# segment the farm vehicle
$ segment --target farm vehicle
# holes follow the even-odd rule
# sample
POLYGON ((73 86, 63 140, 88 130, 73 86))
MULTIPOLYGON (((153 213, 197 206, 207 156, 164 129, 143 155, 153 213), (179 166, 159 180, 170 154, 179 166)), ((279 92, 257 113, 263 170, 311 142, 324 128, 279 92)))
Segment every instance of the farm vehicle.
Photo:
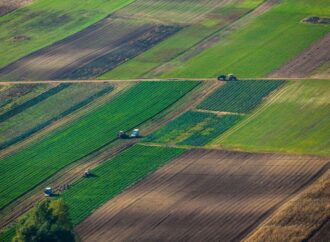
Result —
POLYGON ((229 74, 227 75, 222 74, 220 75, 216 78, 220 81, 236 81, 238 80, 236 76, 232 74, 229 74))

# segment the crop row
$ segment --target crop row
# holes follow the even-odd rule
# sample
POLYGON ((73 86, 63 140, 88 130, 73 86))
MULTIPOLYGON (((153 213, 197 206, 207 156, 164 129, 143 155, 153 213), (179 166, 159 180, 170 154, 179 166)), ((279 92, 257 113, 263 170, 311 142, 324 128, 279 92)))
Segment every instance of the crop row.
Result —
POLYGON ((210 96, 199 105, 198 108, 203 109, 219 111, 241 113, 246 113, 252 111, 257 105, 261 103, 262 99, 268 95, 273 91, 281 86, 285 82, 280 80, 249 80, 247 81, 242 81, 228 82, 223 86, 219 88, 210 96))
MULTIPOLYGON (((113 86, 106 86, 99 90, 99 88, 94 88, 90 86, 86 87, 88 89, 78 89, 79 93, 74 93, 78 90, 70 90, 75 88, 75 84, 69 91, 66 95, 54 98, 50 98, 48 102, 35 108, 33 111, 29 110, 27 117, 24 115, 13 122, 10 120, 9 122, 11 126, 15 125, 15 127, 11 127, 11 133, 8 135, 9 139, 4 141, 5 142, 0 143, 0 150, 5 148, 18 142, 28 137, 46 127, 56 121, 64 117, 89 104, 98 98, 103 96, 107 94, 113 90, 113 86), (41 107, 48 108, 47 116, 43 115, 41 107), (34 120, 29 120, 29 117, 35 117, 37 122, 32 121, 34 120), (13 136, 13 129, 15 129, 17 135, 13 136), (54 106, 61 101, 63 105, 54 106), (62 108, 67 108, 63 112, 62 108), (39 117, 44 117, 44 118, 40 120, 39 117), (87 93, 88 94, 87 98, 85 98, 87 93), (32 123, 34 126, 30 127, 32 123), (69 97, 68 95, 74 95, 69 97), (15 123, 16 121, 16 125, 11 123, 15 123), (37 119, 37 115, 39 116, 37 119), (23 130, 19 130, 23 128, 23 130)), ((3 131, 1 127, 0 132, 3 131)), ((5 138, 5 135, 2 137, 5 138)))
POLYGON ((4 122, 4 121, 25 110, 26 109, 31 107, 43 101, 51 96, 56 94, 63 90, 64 89, 70 86, 70 84, 65 84, 62 83, 55 87, 54 87, 27 101, 18 105, 4 113, 0 115, 0 122, 4 122))
POLYGON ((165 143, 180 144, 185 145, 202 146, 206 144, 223 133, 234 125, 241 120, 242 116, 238 115, 230 115, 220 116, 210 113, 199 112, 195 112, 189 111, 171 122, 169 124, 143 139, 148 142, 165 143))
POLYGON ((119 130, 128 131, 138 126, 170 106, 199 84, 199 82, 143 82, 134 86, 112 100, 99 107, 92 112, 73 122, 63 129, 55 131, 35 143, 30 145, 14 154, 1 160, 0 176, 0 206, 1 208, 23 194, 67 165, 93 152, 110 143, 116 139, 119 130))

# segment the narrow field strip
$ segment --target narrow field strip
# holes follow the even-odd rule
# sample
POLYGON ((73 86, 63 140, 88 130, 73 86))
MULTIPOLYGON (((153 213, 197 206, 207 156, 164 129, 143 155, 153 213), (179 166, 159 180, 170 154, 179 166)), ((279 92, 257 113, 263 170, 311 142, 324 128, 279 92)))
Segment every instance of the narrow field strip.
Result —
POLYGON ((22 112, 26 109, 36 105, 41 102, 54 95, 60 92, 66 88, 67 88, 72 84, 59 84, 59 85, 48 90, 29 100, 16 106, 15 107, 0 115, 0 122, 3 122, 18 114, 22 112))
POLYGON ((162 128, 157 131, 146 137, 143 141, 156 143, 167 144, 187 145, 192 146, 201 146, 205 145, 213 139, 217 137, 241 120, 242 117, 238 115, 229 115, 219 116, 214 114, 198 112, 188 111, 162 128))
POLYGON ((267 100, 249 116, 241 122, 232 130, 212 142, 212 145, 229 149, 235 149, 252 151, 275 152, 282 152, 312 154, 324 156, 330 156, 330 150, 329 135, 330 127, 330 105, 329 101, 330 89, 330 85, 329 81, 316 80, 312 81, 288 82, 278 93, 272 96, 267 100))
POLYGON ((32 3, 35 0, 0 0, 0 17, 9 13, 19 8, 27 5, 32 3))
POLYGON ((66 128, 48 135, 37 142, 1 160, 1 164, 0 191, 2 195, 0 199, 0 207, 3 207, 58 171, 69 164, 99 149, 115 140, 119 130, 123 130, 127 131, 136 127, 172 105, 178 100, 185 95, 199 84, 199 82, 146 82, 138 84, 97 109, 78 120, 71 123, 66 128))
POLYGON ((133 2, 132 0, 120 0, 116 1, 96 0, 81 0, 78 5, 75 0, 68 0, 64 2, 61 0, 55 0, 50 2, 47 0, 40 0, 28 6, 16 10, 4 16, 0 17, 0 56, 2 57, 0 61, 0 68, 1 68, 17 60, 42 48, 52 45, 52 44, 78 32, 99 21, 115 11, 133 2))
POLYGON ((64 92, 58 94, 33 107, 33 109, 29 109, 19 115, 17 115, 3 123, 2 124, 0 130, 0 150, 21 141, 57 121, 81 108, 82 108, 99 98, 107 94, 113 90, 113 86, 105 84, 85 85, 87 84, 74 84, 64 92))
POLYGON ((48 84, 39 84, 35 83, 35 84, 28 83, 28 85, 24 84, 18 85, 7 85, 1 86, 0 93, 0 115, 1 115, 11 109, 18 105, 19 105, 31 99, 44 92, 51 88, 52 86, 48 84))
POLYGON ((284 82, 280 80, 272 81, 264 80, 266 81, 258 80, 248 80, 244 81, 240 81, 228 82, 223 86, 219 88, 209 97, 196 107, 202 109, 217 111, 229 112, 240 113, 246 113, 251 112, 255 108, 262 102, 263 98, 267 97, 270 93, 280 87, 284 82))
MULTIPOLYGON (((155 241, 179 241, 183 240, 198 241, 240 240, 244 237, 267 217, 278 206, 321 174, 325 161, 316 157, 306 156, 295 156, 276 154, 258 154, 239 152, 204 150, 199 149, 189 151, 162 167, 142 181, 108 202, 98 209, 90 216, 75 228, 83 241, 101 241, 105 240, 118 241, 128 240, 143 241, 147 239, 155 241)), ((79 203, 79 198, 74 202, 79 203)))
POLYGON ((325 230, 330 226, 326 224, 330 217, 330 192, 330 169, 325 174, 312 184, 298 196, 294 198, 285 204, 268 219, 247 237, 246 242, 255 242, 268 240, 276 242, 285 240, 292 241, 325 241, 326 235, 328 232, 325 230))

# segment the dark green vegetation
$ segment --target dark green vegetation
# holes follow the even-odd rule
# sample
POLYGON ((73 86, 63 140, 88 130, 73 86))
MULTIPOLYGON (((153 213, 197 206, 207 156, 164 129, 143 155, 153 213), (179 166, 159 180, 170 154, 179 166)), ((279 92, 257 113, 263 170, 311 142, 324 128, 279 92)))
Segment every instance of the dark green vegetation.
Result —
POLYGON ((73 223, 77 224, 83 220, 88 216, 96 209, 109 200, 137 182, 167 162, 186 151, 182 149, 144 146, 140 145, 135 145, 114 158, 105 162, 93 170, 91 177, 86 178, 82 178, 77 182, 67 191, 63 193, 63 198, 70 208, 73 223))
POLYGON ((239 115, 231 115, 219 116, 215 114, 210 113, 198 112, 189 111, 168 124, 164 127, 152 134, 146 137, 144 141, 150 142, 176 144, 180 145, 184 145, 201 146, 206 144, 230 128, 243 118, 239 115))
POLYGON ((100 97, 105 95, 112 91, 113 87, 107 84, 99 84, 95 85, 85 84, 73 84, 71 85, 60 85, 47 91, 32 99, 8 111, 7 113, 12 113, 13 117, 1 122, 0 133, 0 149, 3 149, 28 137, 64 117, 84 107, 100 97), (29 103, 32 105, 27 105, 29 103))
POLYGON ((29 212, 21 218, 16 226, 16 234, 12 241, 15 242, 25 242, 29 241, 38 242, 59 242, 57 241, 74 242, 75 240, 75 236, 73 232, 73 226, 70 220, 69 212, 68 207, 62 200, 45 200, 36 204, 34 208, 29 212))
POLYGON ((282 152, 287 152, 328 156, 330 155, 330 98, 330 81, 305 80, 307 81, 293 81, 284 86, 279 92, 268 100, 249 117, 245 119, 236 126, 234 130, 230 131, 225 135, 214 141, 214 145, 219 145, 226 148, 253 151, 282 152))
POLYGON ((81 0, 78 5, 76 0, 54 0, 50 1, 46 0, 40 0, 28 6, 19 9, 4 16, 0 17, 0 68, 41 48, 45 47, 79 31, 102 19, 112 13, 112 12, 121 8, 133 1, 129 0, 118 0, 114 1, 102 0, 81 0))
POLYGON ((67 165, 97 150, 113 141, 117 138, 117 132, 120 130, 128 131, 138 126, 170 106, 195 87, 201 83, 188 80, 184 82, 146 82, 137 84, 112 100, 97 108, 79 119, 74 121, 64 128, 55 131, 33 144, 1 160, 0 175, 0 207, 2 208, 6 205, 58 171, 67 165))
POLYGON ((209 97, 200 104, 198 108, 210 110, 221 111, 226 112, 245 113, 249 112, 262 102, 263 98, 282 85, 285 81, 274 80, 264 81, 260 81, 250 80, 248 81, 236 81, 228 82, 217 90, 209 97))

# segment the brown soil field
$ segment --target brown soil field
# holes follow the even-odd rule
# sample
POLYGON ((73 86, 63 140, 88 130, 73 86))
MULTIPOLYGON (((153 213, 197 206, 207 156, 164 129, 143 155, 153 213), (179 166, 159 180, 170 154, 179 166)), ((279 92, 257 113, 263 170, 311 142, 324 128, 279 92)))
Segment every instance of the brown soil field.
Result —
POLYGON ((237 241, 243 238, 275 210, 280 205, 293 195, 322 174, 325 162, 321 158, 308 156, 297 156, 277 154, 261 154, 197 149, 189 151, 149 176, 141 182, 126 191, 95 211, 92 215, 75 228, 82 241, 237 241))
POLYGON ((0 16, 2 16, 20 7, 22 7, 33 2, 35 0, 0 0, 0 16))
POLYGON ((326 171, 318 180, 313 183, 306 189, 286 203, 271 216, 252 233, 250 235, 245 241, 246 242, 272 241, 276 242, 287 241, 297 242, 301 241, 326 242, 330 241, 330 168, 330 162, 324 168, 326 171))
POLYGON ((286 64, 279 69, 270 74, 270 77, 283 77, 281 76, 290 77, 307 77, 313 75, 318 75, 314 72, 325 63, 330 62, 330 33, 323 38, 315 43, 297 57, 286 64))
POLYGON ((15 80, 21 80, 32 79, 36 80, 53 79, 75 79, 75 73, 72 72, 87 65, 89 72, 92 68, 94 70, 89 76, 83 71, 78 72, 77 77, 80 78, 83 72, 86 79, 109 70, 119 64, 139 54, 180 29, 178 26, 168 26, 149 24, 139 21, 135 21, 113 17, 109 17, 89 27, 82 31, 52 45, 52 46, 42 49, 0 69, 0 79, 15 80))

